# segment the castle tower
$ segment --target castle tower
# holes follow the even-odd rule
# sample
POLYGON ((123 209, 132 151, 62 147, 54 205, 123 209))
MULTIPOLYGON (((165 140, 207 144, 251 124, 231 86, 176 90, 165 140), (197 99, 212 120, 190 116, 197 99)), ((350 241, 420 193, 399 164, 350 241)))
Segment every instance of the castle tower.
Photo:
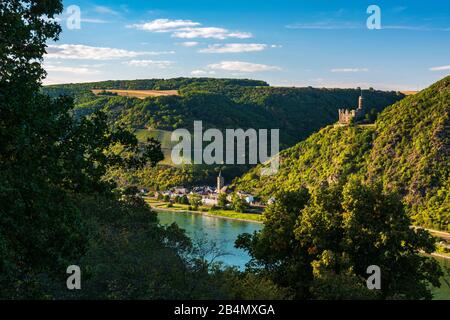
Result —
POLYGON ((224 179, 221 174, 221 169, 217 178, 217 193, 220 193, 220 191, 224 186, 224 179))
POLYGON ((347 125, 351 123, 352 119, 354 119, 354 121, 361 121, 363 118, 365 111, 363 110, 364 106, 364 101, 362 89, 361 88, 361 93, 358 99, 358 104, 357 108, 352 110, 346 109, 338 109, 339 120, 338 120, 340 124, 347 125))
POLYGON ((358 103, 358 109, 362 110, 363 108, 363 104, 364 98, 363 100, 362 88, 361 91, 361 95, 359 96, 358 103))

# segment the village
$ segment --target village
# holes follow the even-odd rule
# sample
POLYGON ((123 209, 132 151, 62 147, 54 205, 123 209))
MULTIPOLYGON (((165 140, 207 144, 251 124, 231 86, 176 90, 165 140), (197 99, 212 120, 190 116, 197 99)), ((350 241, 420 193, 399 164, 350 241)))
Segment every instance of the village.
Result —
POLYGON ((215 187, 209 186, 196 186, 189 188, 182 186, 174 187, 168 190, 151 192, 140 191, 147 194, 147 202, 155 209, 199 211, 203 212, 208 211, 223 216, 235 216, 240 214, 241 218, 252 220, 261 220, 261 214, 266 206, 273 203, 275 199, 271 198, 267 203, 261 201, 258 197, 246 192, 238 190, 235 191, 227 185, 225 185, 225 179, 220 171, 217 177, 217 183, 215 187))
MULTIPOLYGON (((225 185, 225 180, 220 170, 217 179, 216 187, 206 186, 195 186, 190 188, 182 186, 174 187, 168 190, 158 191, 149 194, 146 189, 141 192, 148 195, 148 202, 155 207, 175 210, 186 209, 190 211, 217 211, 218 209, 227 210, 232 210, 238 213, 252 213, 261 214, 266 206, 272 204, 276 199, 270 198, 266 203, 257 197, 247 192, 239 190, 232 190, 229 185, 225 185)), ((357 108, 353 110, 345 109, 339 109, 338 114, 339 118, 338 125, 348 125, 352 123, 360 123, 364 121, 363 116, 367 113, 363 106, 364 101, 361 89, 361 94, 358 99, 358 104, 357 108)))

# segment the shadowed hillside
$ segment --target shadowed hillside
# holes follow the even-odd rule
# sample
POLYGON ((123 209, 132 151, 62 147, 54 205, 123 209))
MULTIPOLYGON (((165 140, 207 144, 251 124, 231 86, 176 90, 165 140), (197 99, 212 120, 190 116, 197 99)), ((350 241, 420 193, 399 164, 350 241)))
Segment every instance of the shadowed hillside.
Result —
MULTIPOLYGON (((44 91, 53 96, 64 94, 73 96, 77 105, 74 112, 77 117, 82 117, 101 110, 106 113, 112 126, 121 124, 138 133, 140 137, 149 136, 142 132, 149 129, 150 133, 156 130, 171 131, 178 128, 186 128, 192 132, 194 120, 202 120, 204 129, 217 128, 222 130, 229 128, 280 129, 280 149, 284 149, 292 146, 319 129, 336 121, 338 108, 356 106, 360 89, 293 88, 271 87, 263 81, 238 79, 182 78, 164 80, 152 79, 147 80, 109 81, 91 83, 56 85, 45 87, 44 91), (148 97, 144 99, 119 96, 95 96, 91 90, 108 90, 106 89, 137 90, 178 90, 180 96, 170 96, 148 97)), ((178 184, 190 185, 195 184, 213 184, 220 166, 201 166, 184 171, 179 168, 159 167, 145 173, 136 173, 146 178, 135 177, 134 173, 126 172, 119 180, 125 184, 136 184, 142 187, 165 188, 178 184)), ((370 89, 364 91, 366 108, 375 114, 391 104, 403 98, 403 94, 394 91, 386 92, 370 89)), ((222 167, 228 182, 253 167, 248 165, 222 167)), ((162 164, 170 164, 167 149, 171 146, 165 141, 161 141, 167 158, 162 164)))

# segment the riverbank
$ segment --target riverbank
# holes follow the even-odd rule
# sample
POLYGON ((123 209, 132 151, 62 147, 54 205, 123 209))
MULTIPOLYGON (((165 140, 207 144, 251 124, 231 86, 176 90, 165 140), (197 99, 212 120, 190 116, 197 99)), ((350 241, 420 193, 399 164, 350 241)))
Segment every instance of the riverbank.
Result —
POLYGON ((439 263, 441 267, 444 272, 444 276, 440 279, 441 286, 439 288, 435 287, 432 287, 433 299, 436 300, 449 300, 450 298, 450 260, 444 259, 433 255, 434 257, 439 263))
POLYGON ((258 223, 263 224, 263 218, 262 214, 248 213, 241 213, 231 210, 210 210, 210 208, 205 206, 199 207, 204 210, 189 210, 189 205, 179 204, 173 204, 172 207, 167 207, 168 203, 160 201, 150 198, 144 198, 147 203, 155 210, 165 211, 170 212, 178 212, 180 213, 185 212, 207 216, 211 217, 215 217, 245 222, 258 223))
MULTIPOLYGON (((168 224, 175 222, 181 227, 186 230, 191 237, 199 237, 198 229, 212 237, 216 242, 218 238, 221 246, 226 246, 225 252, 233 252, 232 256, 226 255, 225 263, 232 265, 238 263, 240 268, 243 269, 250 258, 239 251, 234 251, 234 241, 238 234, 246 232, 249 233, 259 229, 248 230, 245 228, 262 228, 263 226, 261 221, 228 217, 215 214, 211 214, 211 212, 189 210, 185 208, 187 205, 174 204, 173 208, 167 208, 167 203, 155 201, 146 201, 151 204, 153 209, 161 215, 161 220, 163 224, 168 224), (208 217, 221 218, 216 220, 209 220, 209 222, 205 222, 202 217, 208 217), (241 223, 233 223, 230 221, 236 221, 241 223), (222 239, 226 233, 228 237, 222 239), (231 264, 230 259, 235 259, 231 264), (233 233, 231 237, 228 233, 233 233), (225 228, 226 232, 221 229, 225 228), (236 229, 237 227, 242 229, 236 229)), ((447 270, 450 266, 450 261, 448 257, 435 253, 427 256, 432 257, 438 261, 443 269, 445 275, 440 279, 441 287, 431 287, 433 295, 433 299, 440 300, 446 300, 450 299, 450 274, 447 270)))

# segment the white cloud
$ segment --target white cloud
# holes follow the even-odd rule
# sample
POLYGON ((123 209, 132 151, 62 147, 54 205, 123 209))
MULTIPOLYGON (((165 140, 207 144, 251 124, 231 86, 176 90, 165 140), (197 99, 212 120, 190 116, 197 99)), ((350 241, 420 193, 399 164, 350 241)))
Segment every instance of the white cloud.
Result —
POLYGON ((214 27, 205 27, 203 28, 185 28, 182 30, 174 32, 171 36, 178 38, 190 39, 197 38, 210 38, 223 40, 229 38, 238 38, 242 39, 249 38, 252 36, 250 33, 237 32, 233 33, 228 31, 227 29, 214 27))
POLYGON ((100 14, 107 14, 114 15, 116 16, 120 14, 116 11, 108 7, 104 6, 95 6, 94 9, 94 11, 100 14))
MULTIPOLYGON (((89 68, 101 68, 106 66, 108 64, 104 64, 103 63, 99 64, 81 64, 80 67, 89 68)), ((60 64, 62 62, 55 62, 60 64)))
POLYGON ((193 41, 189 41, 180 43, 179 44, 185 47, 193 47, 199 45, 199 42, 193 41))
POLYGON ((213 75, 215 74, 215 71, 211 70, 210 71, 200 70, 193 70, 192 72, 191 70, 191 75, 196 76, 213 75))
POLYGON ((197 26, 201 24, 190 20, 179 20, 161 19, 157 19, 146 23, 129 25, 129 27, 152 32, 169 32, 177 29, 197 26))
POLYGON ((174 54, 174 51, 153 52, 137 51, 131 51, 122 49, 103 47, 95 47, 83 45, 75 44, 62 44, 60 45, 49 45, 47 49, 47 53, 45 56, 46 58, 67 59, 78 59, 101 60, 107 60, 125 58, 131 58, 144 55, 174 54))
POLYGON ((445 65, 447 66, 441 66, 433 67, 428 70, 432 71, 443 71, 450 70, 450 65, 445 65))
POLYGON ((157 19, 145 23, 137 24, 127 25, 128 28, 135 28, 141 30, 160 33, 163 32, 171 32, 172 37, 185 39, 204 38, 222 39, 233 38, 237 38, 242 39, 251 38, 252 34, 247 32, 233 31, 224 28, 214 27, 200 27, 201 23, 190 20, 157 19))
POLYGON ((122 63, 125 64, 129 66, 140 67, 155 67, 160 68, 162 69, 167 68, 174 64, 174 62, 165 60, 164 61, 146 60, 130 60, 132 61, 127 61, 122 63))
POLYGON ((223 61, 216 64, 212 64, 208 65, 209 69, 229 71, 246 72, 256 72, 269 71, 273 71, 282 70, 279 67, 262 64, 260 64, 238 61, 223 61))
POLYGON ((364 28, 364 24, 351 23, 347 22, 345 23, 329 21, 319 21, 321 22, 305 23, 296 23, 287 25, 286 27, 290 29, 299 29, 322 30, 327 30, 348 29, 355 29, 364 28))
POLYGON ((330 70, 330 71, 334 73, 348 73, 367 72, 370 70, 366 68, 335 68, 330 70))
POLYGON ((73 74, 82 75, 88 75, 99 74, 100 72, 101 71, 97 70, 87 67, 88 66, 82 67, 73 67, 63 66, 45 65, 44 68, 47 72, 60 72, 73 74))
POLYGON ((102 24, 109 23, 108 21, 102 19, 88 18, 81 18, 81 22, 88 23, 98 24, 102 24))
POLYGON ((173 33, 171 37, 188 39, 199 38, 210 38, 223 40, 229 38, 235 38, 244 39, 253 37, 251 33, 243 32, 232 32, 227 29, 223 28, 213 27, 203 27, 199 28, 183 28, 173 33))
POLYGON ((257 44, 251 43, 253 44, 237 43, 232 43, 228 44, 219 44, 209 45, 208 48, 199 50, 200 53, 234 53, 251 52, 260 51, 264 50, 267 46, 266 44, 257 44))

